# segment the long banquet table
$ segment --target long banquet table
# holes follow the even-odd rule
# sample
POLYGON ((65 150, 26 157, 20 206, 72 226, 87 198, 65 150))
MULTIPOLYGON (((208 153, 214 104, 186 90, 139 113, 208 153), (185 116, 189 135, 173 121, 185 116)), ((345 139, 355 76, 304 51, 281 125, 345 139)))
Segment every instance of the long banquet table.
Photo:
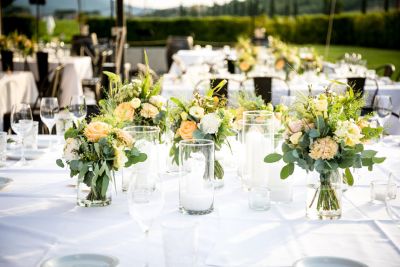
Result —
MULTIPOLYGON (((149 266, 164 266, 163 252, 160 223, 167 220, 182 222, 193 221, 199 224, 198 266, 291 266, 295 260, 308 256, 329 256, 344 257, 360 261, 371 266, 400 266, 400 222, 391 220, 387 214, 383 204, 373 204, 369 202, 369 184, 372 179, 386 179, 389 171, 394 174, 396 182, 400 184, 400 136, 392 136, 385 139, 385 143, 371 146, 387 157, 386 161, 373 172, 361 171, 357 173, 356 184, 344 193, 342 219, 333 221, 316 221, 305 218, 305 200, 304 173, 298 172, 290 179, 295 179, 294 201, 286 204, 273 204, 270 210, 262 212, 253 211, 248 208, 247 195, 241 188, 241 184, 234 170, 228 168, 224 187, 215 193, 215 211, 209 215, 197 216, 184 215, 178 212, 178 182, 176 177, 163 175, 166 194, 166 203, 160 215, 155 222, 147 245, 138 225, 130 217, 125 193, 118 190, 111 206, 100 208, 85 208, 75 206, 76 194, 73 182, 67 171, 56 166, 55 161, 61 154, 61 146, 55 151, 48 151, 39 159, 32 161, 29 168, 0 167, 0 176, 13 179, 12 184, 0 191, 0 266, 38 266, 47 258, 77 253, 98 253, 116 256, 120 261, 120 266, 143 266, 145 250, 148 250, 149 266)), ((400 216, 400 197, 393 201, 393 212, 400 216)))

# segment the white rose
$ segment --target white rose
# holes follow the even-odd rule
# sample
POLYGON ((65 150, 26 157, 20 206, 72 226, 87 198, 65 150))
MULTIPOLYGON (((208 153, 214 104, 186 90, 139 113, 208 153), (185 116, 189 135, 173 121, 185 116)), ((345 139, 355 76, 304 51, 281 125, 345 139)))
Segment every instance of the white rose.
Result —
POLYGON ((361 130, 359 126, 353 121, 339 121, 337 125, 337 127, 334 133, 336 135, 336 139, 344 141, 346 145, 350 146, 354 146, 357 144, 361 143, 361 139, 365 136, 361 133, 361 130))
POLYGON ((200 119, 204 117, 204 109, 198 106, 192 106, 189 110, 189 114, 194 117, 200 119))
POLYGON ((296 132, 298 133, 293 133, 295 134, 291 135, 289 139, 290 139, 291 143, 297 145, 302 135, 302 132, 296 132))
POLYGON ((200 123, 199 128, 205 133, 211 134, 215 134, 218 130, 220 126, 221 122, 221 120, 215 113, 211 113, 206 115, 202 118, 202 119, 200 123))
POLYGON ((139 98, 133 98, 130 102, 133 108, 136 109, 140 107, 141 101, 139 98))
POLYGON ((150 103, 159 108, 160 108, 164 105, 165 101, 164 97, 160 96, 162 95, 157 95, 155 96, 151 96, 149 100, 150 103))
POLYGON ((67 138, 66 141, 63 152, 63 158, 68 161, 74 160, 78 160, 79 158, 78 152, 80 147, 81 143, 78 139, 71 138, 67 138))

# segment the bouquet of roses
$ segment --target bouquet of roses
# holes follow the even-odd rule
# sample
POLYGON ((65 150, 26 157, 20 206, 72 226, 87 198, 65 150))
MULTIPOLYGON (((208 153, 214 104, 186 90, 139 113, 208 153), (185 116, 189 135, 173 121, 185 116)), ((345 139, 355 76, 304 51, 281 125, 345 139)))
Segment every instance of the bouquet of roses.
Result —
POLYGON ((349 186, 353 184, 352 168, 368 167, 371 171, 374 164, 383 162, 384 158, 376 156, 377 152, 372 150, 366 150, 363 144, 372 139, 379 137, 384 128, 371 124, 366 118, 360 117, 360 111, 366 102, 361 96, 353 93, 352 87, 344 95, 329 91, 314 97, 312 96, 301 98, 296 105, 295 116, 285 122, 284 142, 282 146, 282 154, 276 153, 269 154, 265 158, 265 162, 271 163, 283 160, 285 164, 280 173, 281 180, 293 174, 295 164, 307 171, 315 171, 319 173, 321 184, 314 195, 318 195, 318 204, 317 209, 330 210, 338 210, 340 205, 330 180, 331 174, 339 169, 344 169, 343 179, 349 186))
POLYGON ((240 70, 246 75, 253 69, 257 62, 257 56, 258 52, 256 48, 252 44, 250 39, 246 38, 239 38, 236 46, 237 56, 237 63, 240 70))
POLYGON ((165 99, 160 95, 161 89, 161 81, 154 83, 148 67, 147 58, 145 53, 146 64, 147 70, 144 76, 134 80, 130 83, 122 83, 119 76, 110 72, 104 72, 110 78, 110 90, 106 99, 100 100, 99 104, 101 108, 101 113, 104 120, 111 122, 116 122, 119 128, 122 128, 129 125, 158 126, 161 134, 165 132, 166 128, 167 107, 165 99))
MULTIPOLYGON (((235 135, 232 129, 232 121, 233 117, 231 113, 225 109, 226 105, 226 99, 215 96, 213 98, 213 93, 221 88, 226 81, 223 81, 213 89, 208 90, 205 96, 203 96, 196 92, 193 99, 187 102, 172 97, 171 101, 175 103, 176 107, 172 108, 170 112, 170 118, 172 122, 171 129, 175 134, 172 146, 170 150, 170 155, 175 163, 179 165, 179 150, 178 145, 180 140, 197 139, 208 139, 214 141, 216 151, 220 150, 223 144, 227 144, 227 137, 235 135)), ((224 170, 218 160, 215 160, 214 171, 216 178, 222 179, 224 175, 224 170)))
POLYGON ((128 133, 96 118, 87 125, 85 121, 67 130, 65 134, 65 143, 63 158, 56 161, 57 165, 63 168, 65 162, 69 167, 71 177, 78 176, 78 182, 83 182, 91 189, 86 198, 89 201, 102 201, 106 200, 106 194, 110 181, 115 183, 113 172, 119 170, 123 167, 128 167, 139 162, 144 162, 147 158, 146 154, 140 152, 134 145, 134 141, 128 133))

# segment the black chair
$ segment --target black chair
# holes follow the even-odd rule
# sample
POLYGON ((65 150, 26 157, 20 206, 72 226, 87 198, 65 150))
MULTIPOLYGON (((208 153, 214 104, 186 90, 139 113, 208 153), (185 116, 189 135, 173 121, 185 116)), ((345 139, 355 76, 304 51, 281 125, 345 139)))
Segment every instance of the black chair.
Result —
POLYGON ((347 84, 351 86, 352 86, 354 92, 359 94, 362 95, 364 94, 364 88, 366 80, 366 78, 364 77, 348 77, 347 80, 347 84))
POLYGON ((255 77, 253 78, 254 84, 254 88, 256 96, 261 96, 265 103, 270 103, 272 100, 272 77, 255 77))
POLYGON ((193 45, 193 38, 190 36, 169 36, 167 40, 166 47, 166 55, 167 59, 168 69, 169 70, 173 62, 172 56, 180 50, 188 50, 192 49, 193 45))
POLYGON ((227 59, 227 64, 228 72, 232 74, 235 74, 235 61, 231 59, 227 59))
POLYGON ((225 96, 223 97, 228 98, 228 88, 229 80, 227 79, 220 78, 210 79, 210 88, 213 88, 220 84, 223 80, 226 80, 226 82, 218 91, 214 91, 213 96, 217 96, 220 97, 225 96))
POLYGON ((33 107, 33 109, 35 109, 39 108, 40 102, 43 97, 59 97, 61 90, 61 85, 63 73, 65 66, 63 65, 58 65, 54 70, 49 72, 46 79, 51 82, 45 83, 43 83, 39 88, 39 94, 37 98, 33 107))
POLYGON ((37 80, 38 87, 47 85, 49 81, 48 78, 49 69, 48 58, 48 54, 49 53, 40 51, 36 53, 37 62, 38 78, 38 82, 37 80))
POLYGON ((5 71, 14 71, 13 58, 13 52, 9 50, 1 50, 2 69, 5 73, 5 71))
POLYGON ((378 74, 382 73, 384 77, 388 77, 390 78, 395 71, 395 66, 392 64, 386 64, 381 66, 380 66, 375 69, 378 74))

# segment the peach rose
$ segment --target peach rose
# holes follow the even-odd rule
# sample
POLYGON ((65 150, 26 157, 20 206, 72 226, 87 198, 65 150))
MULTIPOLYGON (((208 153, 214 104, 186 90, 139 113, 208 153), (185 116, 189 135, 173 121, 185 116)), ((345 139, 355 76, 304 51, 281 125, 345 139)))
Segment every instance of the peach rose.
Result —
POLYGON ((275 68, 278 70, 282 70, 284 68, 285 64, 285 60, 281 58, 279 59, 275 62, 275 68))
POLYGON ((145 118, 155 118, 159 112, 159 110, 153 105, 148 103, 144 103, 142 106, 142 111, 141 109, 140 115, 145 118))
POLYGON ((244 61, 240 63, 239 66, 240 70, 244 71, 245 72, 249 70, 250 68, 250 64, 245 61, 244 61))
POLYGON ((92 142, 96 142, 100 139, 105 137, 109 134, 111 130, 111 126, 106 123, 97 121, 94 121, 87 125, 84 131, 84 135, 86 136, 88 140, 92 142))
POLYGON ((119 120, 124 121, 132 121, 134 117, 135 111, 135 110, 130 102, 124 102, 120 104, 119 104, 115 110, 114 109, 114 114, 119 120))
POLYGON ((182 121, 180 127, 177 132, 183 139, 192 139, 193 137, 193 133, 197 128, 197 126, 195 122, 193 121, 182 121))

